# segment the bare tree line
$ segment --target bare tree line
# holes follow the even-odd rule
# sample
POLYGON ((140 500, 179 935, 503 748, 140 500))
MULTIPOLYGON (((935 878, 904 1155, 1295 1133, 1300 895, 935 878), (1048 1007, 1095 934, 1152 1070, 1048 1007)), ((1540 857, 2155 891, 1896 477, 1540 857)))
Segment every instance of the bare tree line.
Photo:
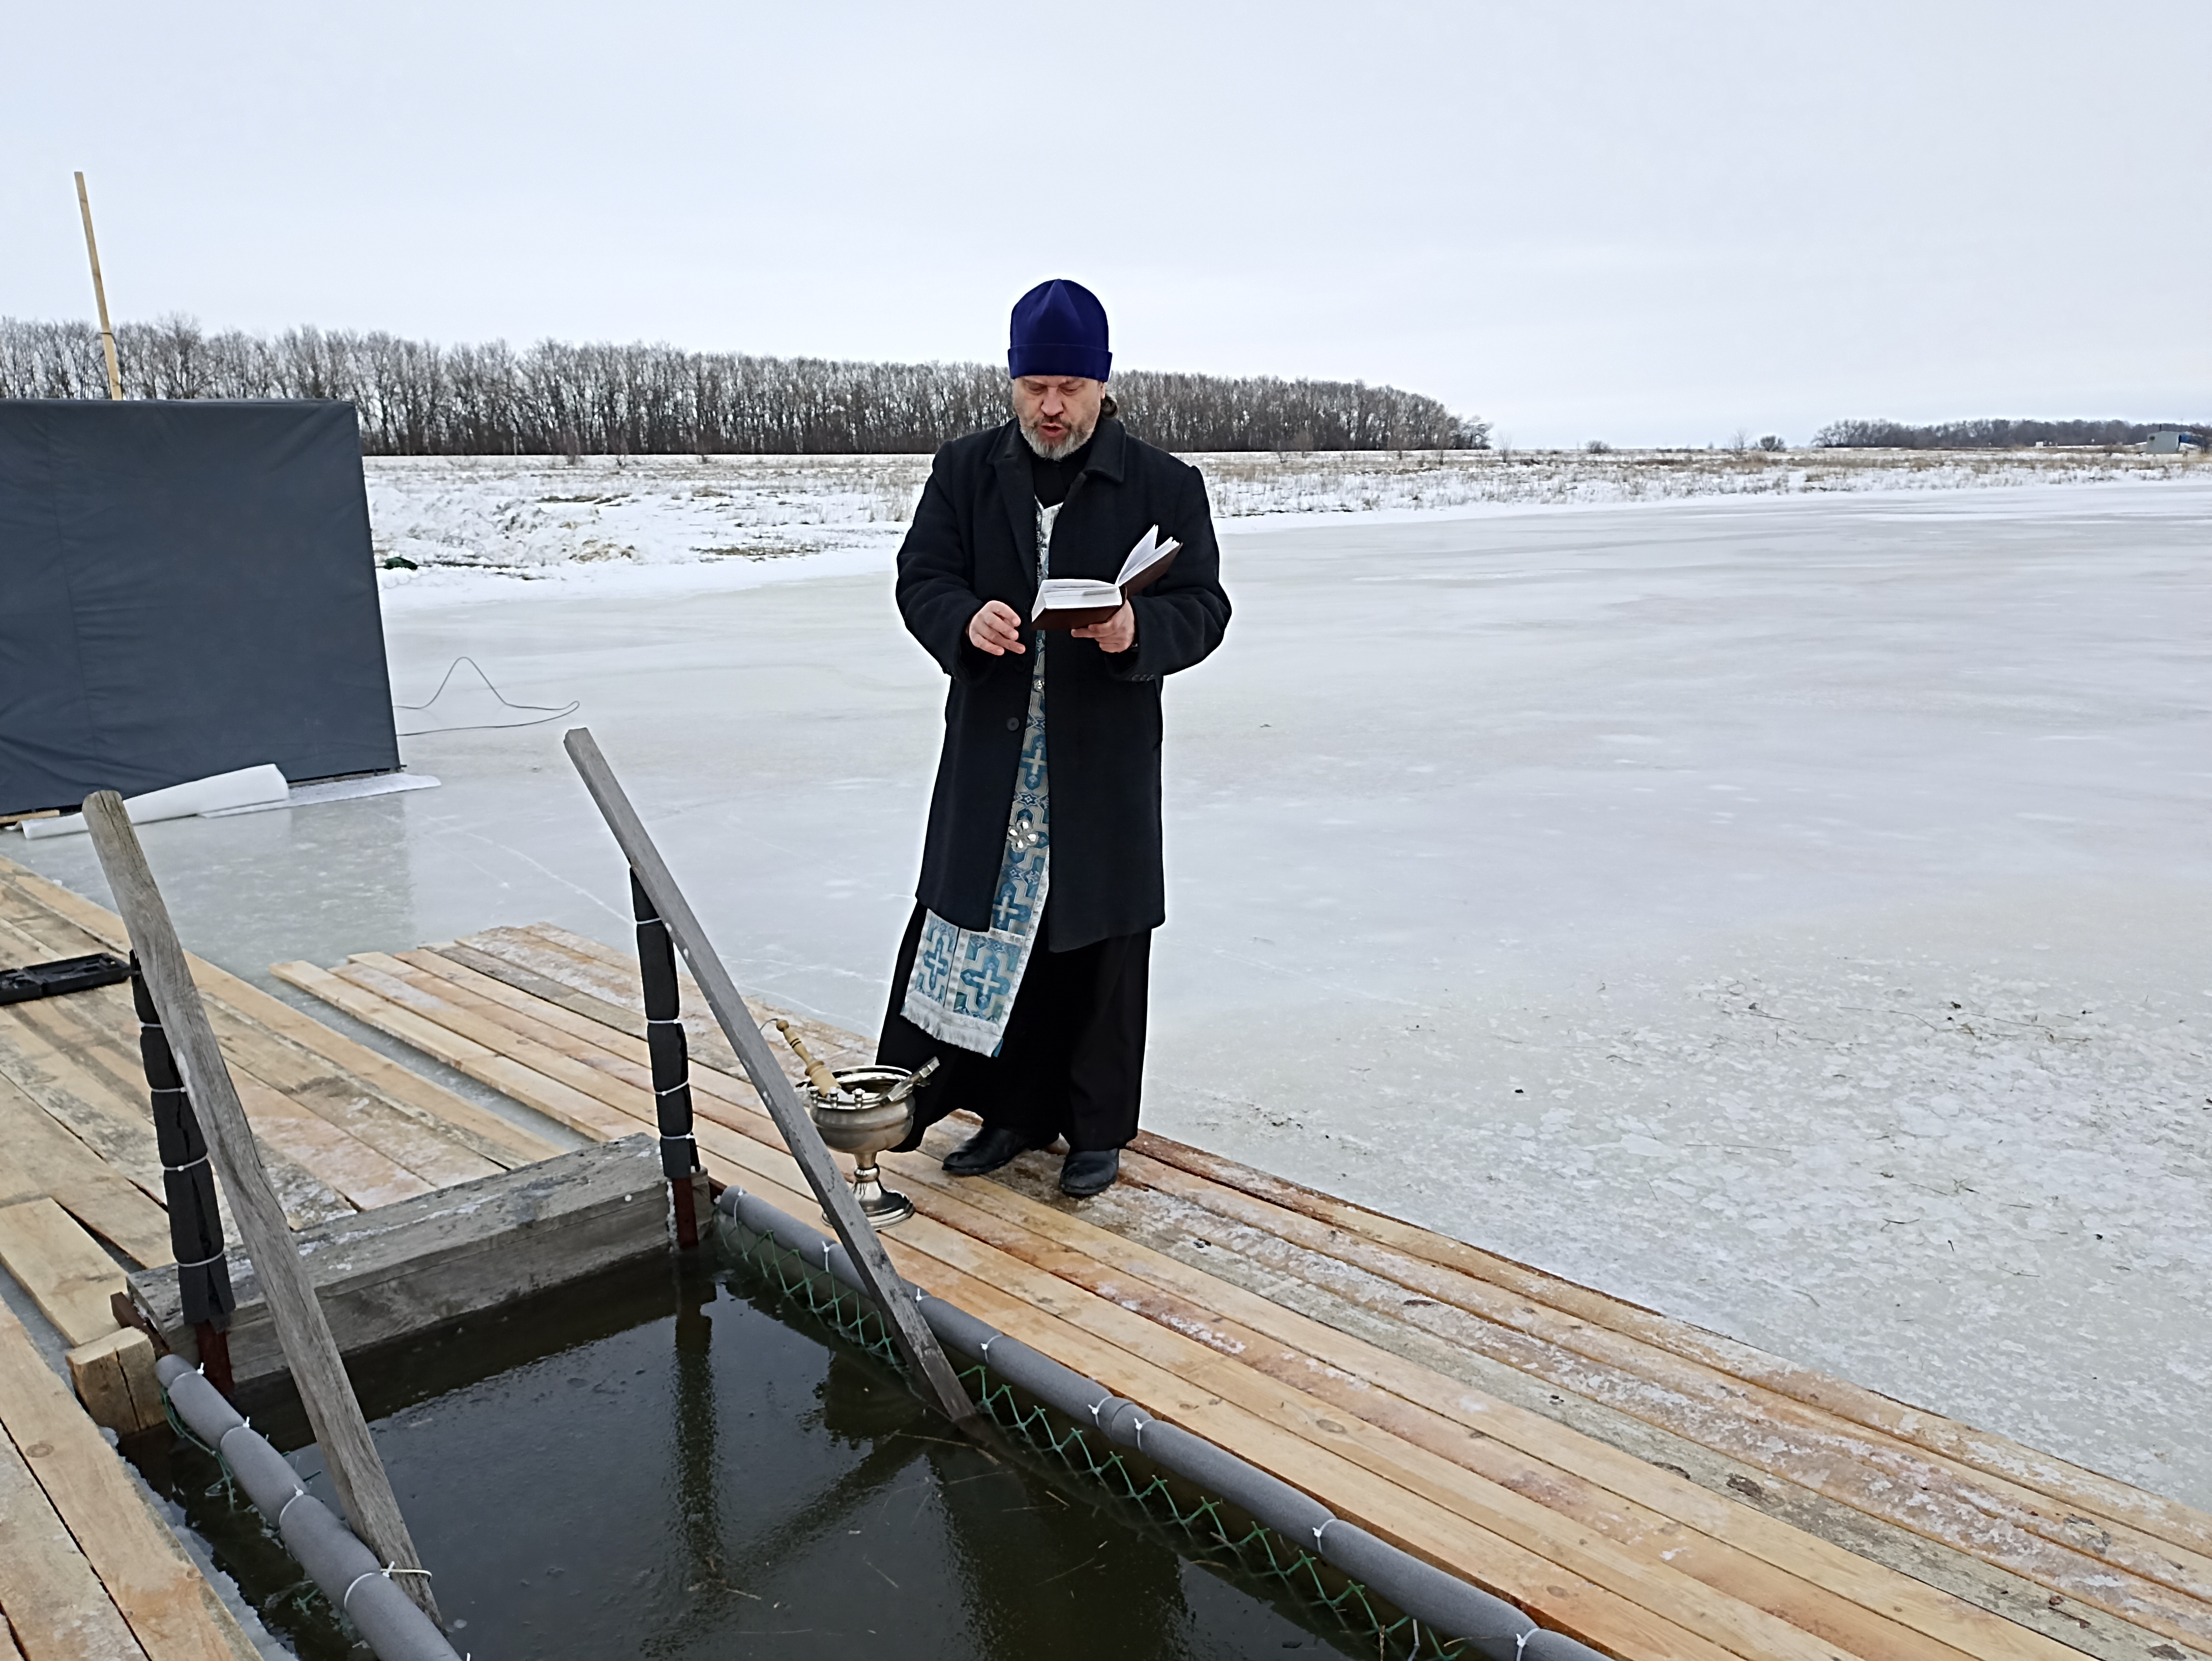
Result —
POLYGON ((1997 449, 2033 447, 2039 445, 2062 447, 2120 446, 2142 442, 2162 428, 2203 431, 2203 425, 2187 423, 2131 423, 2120 420, 2044 420, 1983 418, 1929 425, 1911 425, 1887 420, 1850 420, 1836 422, 1818 430, 1812 441, 1816 447, 1869 447, 1915 449, 1997 449))
MULTIPOLYGON (((891 364, 690 352, 665 344, 540 343, 519 352, 502 342, 447 347, 382 333, 298 328, 271 336, 231 331, 208 333, 186 317, 116 329, 125 396, 143 399, 331 399, 352 402, 359 411, 364 453, 374 455, 526 453, 921 453, 1007 417, 1005 370, 979 363, 891 364)), ((1459 417, 1425 395, 1358 383, 1135 372, 1115 377, 1111 390, 1132 431, 1171 451, 1358 450, 1487 447, 1488 423, 1459 417)), ((107 396, 101 348, 90 324, 0 319, 0 398, 97 399, 107 396)))

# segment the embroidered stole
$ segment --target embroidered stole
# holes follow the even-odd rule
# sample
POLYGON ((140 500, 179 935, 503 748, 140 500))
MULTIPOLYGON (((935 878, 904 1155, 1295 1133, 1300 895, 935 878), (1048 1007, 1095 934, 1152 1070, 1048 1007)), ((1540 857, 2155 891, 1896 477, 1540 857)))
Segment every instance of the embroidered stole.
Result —
MULTIPOLYGON (((1045 631, 1033 630, 1030 636, 1033 666, 1024 742, 1020 751, 997 891, 988 931, 962 929, 931 911, 926 914, 902 1012, 904 1018, 933 1037, 978 1054, 997 1056, 1041 924, 1049 881, 1049 801, 1044 701, 1045 631)), ((1051 533, 1060 506, 1036 508, 1039 581, 1048 575, 1051 533)))

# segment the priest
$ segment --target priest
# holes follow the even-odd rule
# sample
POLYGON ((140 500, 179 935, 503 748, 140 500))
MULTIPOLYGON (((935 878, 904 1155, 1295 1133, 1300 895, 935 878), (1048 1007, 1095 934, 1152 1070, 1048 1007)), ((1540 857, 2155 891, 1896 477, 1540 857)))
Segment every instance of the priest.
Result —
POLYGON ((910 1068, 939 1059, 909 1147, 929 1123, 962 1107, 980 1116, 981 1129, 943 1160, 953 1175, 981 1175, 1064 1137, 1061 1190, 1085 1198, 1111 1186, 1139 1121, 1152 934, 1165 919, 1161 817, 1162 683, 1206 658, 1221 642, 1231 613, 1200 472, 1129 434, 1107 392, 1111 358, 1105 309, 1090 290, 1064 278, 1039 284, 1013 307, 1008 356, 1012 418, 941 448, 897 559, 896 599, 907 628, 950 678, 944 731, 915 907, 897 953, 878 1062, 910 1068), (1109 618, 1069 631, 1029 627, 1038 583, 1047 575, 1115 581, 1128 553, 1151 528, 1182 545, 1167 572, 1109 618))

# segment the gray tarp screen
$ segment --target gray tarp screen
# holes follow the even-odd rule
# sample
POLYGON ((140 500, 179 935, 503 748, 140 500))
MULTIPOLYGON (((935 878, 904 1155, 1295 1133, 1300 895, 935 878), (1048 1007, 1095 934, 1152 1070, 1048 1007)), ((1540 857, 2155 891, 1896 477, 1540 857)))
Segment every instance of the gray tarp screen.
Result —
POLYGON ((398 764, 355 409, 339 402, 0 400, 0 812, 73 806, 102 787, 131 794, 272 761, 293 782, 396 769, 398 764))

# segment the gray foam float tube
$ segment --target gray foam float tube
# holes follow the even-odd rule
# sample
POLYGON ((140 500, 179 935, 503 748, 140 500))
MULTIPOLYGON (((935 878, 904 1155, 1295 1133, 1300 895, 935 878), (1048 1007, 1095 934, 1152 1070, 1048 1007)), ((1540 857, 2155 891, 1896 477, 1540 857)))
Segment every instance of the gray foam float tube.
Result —
MULTIPOLYGON (((1524 1612, 1337 1517, 1313 1498, 1200 1437, 1146 1415, 1142 1409, 957 1307, 908 1286, 941 1342, 987 1365, 994 1374, 1079 1422, 1086 1422, 1213 1495, 1226 1500, 1293 1543, 1307 1548, 1422 1624, 1490 1661, 1604 1661, 1598 1652, 1569 1636, 1537 1627, 1524 1612)), ((730 1186, 717 1202, 719 1212, 756 1234, 769 1237, 858 1293, 864 1289, 844 1250, 833 1240, 757 1198, 730 1186)))
POLYGON ((434 1622, 411 1600, 335 1512, 302 1488, 296 1471, 193 1367, 173 1355, 160 1359, 156 1372, 179 1418, 220 1455, 252 1502, 275 1527, 289 1550, 333 1603, 343 1610, 380 1661, 462 1661, 434 1622))

